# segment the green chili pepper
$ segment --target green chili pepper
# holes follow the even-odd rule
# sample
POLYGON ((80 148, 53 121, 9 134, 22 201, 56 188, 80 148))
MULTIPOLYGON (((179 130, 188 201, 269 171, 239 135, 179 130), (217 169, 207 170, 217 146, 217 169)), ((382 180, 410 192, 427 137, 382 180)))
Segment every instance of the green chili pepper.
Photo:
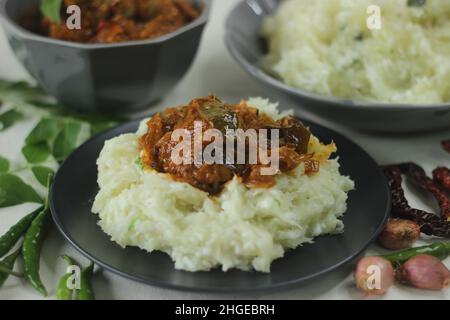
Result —
MULTIPOLYGON (((60 300, 72 300, 72 299, 74 295, 74 290, 69 288, 68 283, 69 278, 73 275, 72 274, 66 272, 61 278, 59 282, 58 288, 56 294, 57 299, 60 300)), ((63 255, 62 258, 67 262, 68 266, 77 265, 78 265, 76 261, 72 258, 66 255, 63 255)))
MULTIPOLYGON (((22 253, 23 257, 25 278, 34 288, 45 296, 47 296, 47 291, 41 280, 39 272, 40 266, 40 258, 42 245, 45 235, 45 227, 46 227, 49 215, 49 195, 47 195, 44 208, 37 216, 31 224, 25 235, 24 242, 22 248, 22 253)), ((49 175, 47 183, 48 192, 49 194, 50 186, 52 179, 52 175, 49 175)))
POLYGON ((93 274, 94 266, 94 265, 91 261, 91 263, 87 268, 83 269, 81 273, 80 284, 80 289, 76 291, 76 300, 95 300, 95 296, 93 290, 91 282, 91 278, 93 274))
POLYGON ((450 242, 437 242, 430 245, 408 249, 398 252, 381 256, 395 264, 403 264, 411 258, 418 255, 424 254, 433 256, 438 258, 442 260, 446 259, 450 254, 450 242))
POLYGON ((43 207, 40 207, 39 209, 29 214, 23 218, 8 230, 4 235, 0 237, 0 257, 5 255, 17 242, 21 236, 25 233, 36 216, 42 211, 43 207))
MULTIPOLYGON (((20 253, 21 249, 19 249, 14 252, 0 261, 0 267, 10 271, 13 272, 14 265, 17 258, 20 253)), ((6 281, 10 274, 9 272, 2 272, 0 269, 0 286, 1 288, 6 281)))
POLYGON ((45 296, 47 295, 47 291, 42 282, 39 275, 40 263, 40 256, 42 244, 45 234, 45 228, 49 211, 47 207, 35 218, 25 235, 22 251, 24 263, 25 276, 28 282, 37 290, 45 296))

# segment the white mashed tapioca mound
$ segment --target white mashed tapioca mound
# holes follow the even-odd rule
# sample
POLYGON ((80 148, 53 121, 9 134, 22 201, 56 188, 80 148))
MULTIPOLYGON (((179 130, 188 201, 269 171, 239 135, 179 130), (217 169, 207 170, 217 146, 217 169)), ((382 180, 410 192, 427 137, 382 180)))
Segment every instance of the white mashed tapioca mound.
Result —
MULTIPOLYGON (((123 247, 135 246, 150 252, 157 250, 167 253, 173 259, 176 268, 189 271, 206 271, 220 266, 224 271, 234 268, 270 272, 271 261, 283 257, 285 251, 310 242, 319 235, 342 232, 344 226, 340 219, 346 210, 347 193, 355 186, 350 178, 340 175, 338 160, 326 160, 321 164, 319 172, 310 176, 303 174, 305 168, 301 164, 292 175, 280 174, 273 188, 248 188, 235 177, 218 196, 211 196, 187 183, 177 182, 164 174, 142 168, 139 163, 140 150, 138 144, 139 137, 148 130, 144 121, 137 134, 126 134, 107 141, 98 159, 98 182, 100 189, 93 206, 93 212, 99 215, 99 225, 113 240, 123 247)), ((276 106, 260 98, 248 100, 249 105, 256 107, 274 117, 279 116, 276 106)), ((327 148, 312 137, 309 148, 318 154, 327 148)))
POLYGON ((317 94, 360 101, 421 104, 450 102, 450 1, 444 0, 285 0, 279 7, 275 13, 264 21, 262 32, 269 44, 269 52, 264 62, 266 69, 280 77, 286 84, 317 94))

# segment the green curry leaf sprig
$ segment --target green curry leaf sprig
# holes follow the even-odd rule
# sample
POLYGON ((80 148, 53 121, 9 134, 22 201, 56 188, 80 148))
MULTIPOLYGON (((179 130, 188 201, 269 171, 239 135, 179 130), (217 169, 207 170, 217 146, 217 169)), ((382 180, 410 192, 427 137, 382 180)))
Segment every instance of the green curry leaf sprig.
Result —
POLYGON ((118 124, 122 119, 98 114, 85 114, 74 111, 54 102, 39 89, 25 82, 11 82, 0 80, 0 95, 2 102, 2 108, 0 114, 0 132, 8 129, 20 121, 27 118, 31 115, 38 115, 38 122, 27 136, 23 144, 22 154, 26 164, 14 169, 7 157, 0 156, 0 208, 12 206, 24 203, 40 203, 41 199, 33 188, 22 180, 16 173, 29 170, 39 184, 45 186, 47 176, 53 173, 59 164, 66 159, 71 152, 92 135, 118 124))
POLYGON ((26 82, 13 82, 0 80, 0 133, 5 132, 22 120, 28 120, 37 118, 37 122, 24 140, 21 150, 24 162, 20 164, 13 163, 6 157, 0 155, 0 208, 10 207, 26 203, 40 203, 41 207, 21 220, 4 235, 0 237, 0 258, 9 253, 19 240, 21 236, 25 235, 24 243, 20 245, 23 251, 16 251, 0 261, 0 287, 9 275, 18 274, 13 271, 17 256, 21 253, 23 257, 26 280, 41 293, 46 294, 46 290, 39 277, 40 243, 37 243, 35 235, 42 235, 44 223, 48 214, 48 196, 44 200, 30 183, 19 176, 19 172, 28 173, 35 178, 37 184, 44 186, 48 194, 51 178, 59 164, 65 160, 71 152, 92 135, 119 124, 124 119, 98 114, 83 114, 67 108, 53 101, 40 89, 26 82))

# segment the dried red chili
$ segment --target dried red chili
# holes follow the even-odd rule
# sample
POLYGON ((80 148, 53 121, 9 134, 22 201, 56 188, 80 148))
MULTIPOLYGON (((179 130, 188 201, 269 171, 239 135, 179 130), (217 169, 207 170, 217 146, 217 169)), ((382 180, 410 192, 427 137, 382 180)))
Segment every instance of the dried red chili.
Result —
POLYGON ((445 150, 450 153, 450 140, 446 140, 441 142, 442 146, 444 149, 445 150))
POLYGON ((433 179, 435 183, 448 192, 450 192, 450 169, 446 167, 437 167, 433 172, 433 179))
POLYGON ((441 217, 446 220, 450 220, 450 200, 442 189, 430 178, 426 174, 425 170, 417 164, 409 162, 400 165, 399 167, 403 174, 407 175, 411 178, 424 189, 428 191, 435 197, 439 204, 441 212, 441 217))
POLYGON ((392 215, 396 217, 409 219, 415 222, 420 226, 421 230, 424 234, 441 237, 450 238, 450 222, 444 220, 432 213, 410 207, 410 206, 405 196, 402 186, 402 172, 399 166, 386 166, 384 170, 391 191, 392 203, 392 215))

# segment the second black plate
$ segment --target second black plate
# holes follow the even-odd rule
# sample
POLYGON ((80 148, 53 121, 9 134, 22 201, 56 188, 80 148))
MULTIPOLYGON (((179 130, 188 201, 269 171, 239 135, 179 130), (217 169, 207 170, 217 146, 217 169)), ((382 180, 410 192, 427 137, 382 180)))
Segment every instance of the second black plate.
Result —
POLYGON ((64 236, 76 249, 99 265, 122 276, 152 285, 170 288, 199 291, 238 292, 277 288, 300 283, 331 271, 355 259, 373 242, 387 218, 390 208, 390 197, 386 179, 375 161, 363 150, 351 141, 335 132, 313 123, 304 122, 319 139, 324 142, 335 141, 339 150, 337 154, 340 160, 342 174, 351 176, 356 185, 356 190, 349 193, 348 209, 344 216, 345 232, 340 235, 323 236, 316 239, 314 244, 308 244, 286 253, 285 257, 277 260, 272 265, 272 272, 267 274, 234 270, 227 272, 217 270, 193 273, 177 270, 168 255, 159 252, 151 254, 136 248, 122 248, 110 240, 97 224, 97 216, 91 213, 92 202, 98 191, 96 161, 105 141, 121 134, 136 131, 139 121, 134 121, 92 138, 73 153, 60 168, 55 178, 52 189, 51 204, 53 219, 64 236))

